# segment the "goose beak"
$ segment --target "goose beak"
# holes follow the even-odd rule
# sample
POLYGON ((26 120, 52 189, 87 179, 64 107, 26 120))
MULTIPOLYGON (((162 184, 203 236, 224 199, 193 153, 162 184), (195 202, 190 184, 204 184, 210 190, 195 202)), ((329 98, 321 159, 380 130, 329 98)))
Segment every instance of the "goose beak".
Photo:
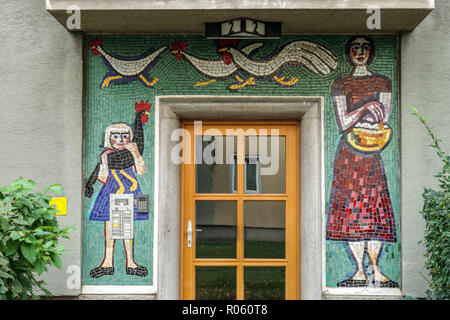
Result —
POLYGON ((225 47, 223 48, 221 48, 217 50, 218 53, 222 53, 227 51, 227 48, 225 47))

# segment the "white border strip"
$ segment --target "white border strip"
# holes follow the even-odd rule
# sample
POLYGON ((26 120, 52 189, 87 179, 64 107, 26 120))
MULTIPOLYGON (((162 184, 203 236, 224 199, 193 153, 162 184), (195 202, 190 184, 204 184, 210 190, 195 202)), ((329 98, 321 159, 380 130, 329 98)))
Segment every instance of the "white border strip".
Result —
POLYGON ((370 297, 371 296, 396 296, 400 297, 402 294, 401 289, 395 288, 372 288, 368 287, 356 288, 329 288, 324 289, 323 295, 358 295, 370 297))
POLYGON ((321 142, 321 198, 320 200, 321 206, 320 210, 322 219, 321 223, 322 227, 321 244, 322 242, 322 262, 321 260, 322 274, 321 280, 322 286, 322 297, 327 290, 326 283, 326 236, 326 200, 326 174, 325 151, 325 104, 325 100, 322 96, 321 108, 320 112, 322 117, 321 122, 321 133, 322 137, 321 142))
POLYGON ((154 134, 154 158, 153 156, 154 165, 153 180, 154 178, 153 189, 154 187, 153 193, 154 197, 153 199, 154 203, 153 210, 154 225, 153 242, 153 285, 155 293, 157 293, 158 275, 158 254, 159 232, 158 234, 159 226, 159 210, 158 212, 159 204, 159 139, 159 129, 160 125, 159 120, 159 96, 155 95, 154 100, 154 118, 154 134))
POLYGON ((156 286, 136 285, 128 285, 124 286, 116 285, 83 285, 82 287, 81 294, 97 294, 108 295, 115 294, 119 295, 128 294, 156 294, 156 286))

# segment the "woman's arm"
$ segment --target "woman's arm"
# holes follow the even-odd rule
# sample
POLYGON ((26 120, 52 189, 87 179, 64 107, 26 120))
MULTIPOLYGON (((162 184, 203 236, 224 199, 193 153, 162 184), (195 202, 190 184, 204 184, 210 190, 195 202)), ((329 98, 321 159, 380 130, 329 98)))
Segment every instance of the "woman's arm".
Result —
POLYGON ((102 153, 101 158, 98 176, 98 179, 101 183, 106 184, 108 180, 109 176, 108 159, 108 155, 114 151, 110 149, 107 149, 102 153))
POLYGON ((338 96, 333 96, 333 101, 336 117, 340 131, 343 132, 354 126, 356 123, 368 113, 370 113, 375 122, 378 122, 384 119, 384 112, 382 103, 377 101, 373 101, 369 102, 358 108, 348 113, 349 108, 347 98, 345 95, 340 95, 338 96))
POLYGON ((380 103, 383 105, 384 109, 384 115, 383 122, 386 123, 387 123, 390 115, 391 105, 392 92, 381 92, 379 98, 380 103))
POLYGON ((140 175, 144 174, 146 172, 146 168, 145 163, 139 150, 139 148, 137 144, 133 142, 127 145, 127 149, 130 151, 133 156, 135 164, 135 169, 137 174, 140 175))

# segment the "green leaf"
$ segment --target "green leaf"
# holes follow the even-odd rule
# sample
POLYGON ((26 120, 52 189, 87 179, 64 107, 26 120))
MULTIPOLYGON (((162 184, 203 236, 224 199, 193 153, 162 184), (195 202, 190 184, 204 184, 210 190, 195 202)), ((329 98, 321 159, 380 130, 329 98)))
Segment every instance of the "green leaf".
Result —
POLYGON ((54 253, 51 254, 52 264, 59 269, 63 268, 62 267, 62 261, 58 254, 54 253))
POLYGON ((56 214, 61 212, 60 211, 56 209, 52 208, 50 208, 46 210, 48 211, 47 212, 52 214, 56 214))
POLYGON ((45 197, 38 199, 37 202, 40 207, 44 208, 48 208, 50 207, 49 202, 49 200, 45 199, 43 198, 45 197))
POLYGON ((64 230, 66 232, 74 232, 76 230, 75 227, 69 226, 71 227, 65 227, 64 230))
POLYGON ((15 218, 17 219, 13 219, 13 222, 19 225, 28 226, 29 224, 28 222, 20 218, 15 218))
POLYGON ((0 272, 0 278, 10 279, 14 279, 13 278, 9 273, 4 272, 0 272))
POLYGON ((34 217, 29 217, 25 220, 30 224, 28 225, 32 225, 36 220, 36 218, 34 217))
POLYGON ((50 248, 53 244, 53 242, 52 241, 48 241, 44 244, 44 248, 46 249, 50 248))
POLYGON ((0 257, 0 266, 4 265, 8 265, 9 264, 9 260, 3 257, 0 257))
POLYGON ((22 285, 25 290, 30 291, 32 290, 33 284, 31 280, 24 276, 20 276, 19 279, 22 285))
POLYGON ((38 261, 37 259, 34 265, 37 273, 40 275, 46 271, 46 265, 43 259, 39 259, 38 261))
POLYGON ((40 287, 40 289, 44 292, 47 297, 51 297, 52 295, 52 293, 48 290, 46 288, 40 287))
POLYGON ((18 293, 22 292, 23 291, 23 287, 21 283, 18 279, 14 279, 12 282, 13 289, 18 293))
POLYGON ((1 214, 0 216, 0 225, 3 230, 6 230, 8 228, 9 224, 9 222, 7 218, 5 217, 6 218, 1 217, 1 214))
POLYGON ((47 202, 51 201, 53 197, 49 195, 42 195, 42 199, 46 200, 47 202))
POLYGON ((36 185, 36 183, 34 181, 30 180, 26 180, 23 184, 24 189, 26 189, 31 191, 35 189, 36 185))
POLYGON ((5 251, 6 256, 10 256, 16 253, 19 247, 20 243, 20 241, 16 241, 18 240, 14 241, 8 241, 7 244, 6 253, 5 251))
POLYGON ((52 184, 49 188, 49 190, 58 195, 64 195, 64 191, 61 185, 57 184, 53 185, 52 184))
POLYGON ((418 114, 418 112, 417 108, 411 106, 409 107, 413 112, 413 114, 418 114))
POLYGON ((52 233, 47 231, 42 230, 41 228, 38 228, 34 230, 34 234, 35 236, 39 236, 52 235, 52 233))
POLYGON ((22 198, 17 199, 16 203, 24 205, 30 209, 31 210, 33 210, 35 207, 33 203, 33 202, 28 199, 24 197, 20 197, 22 198))
POLYGON ((21 238, 22 237, 20 233, 17 231, 11 231, 10 236, 11 240, 17 240, 21 238))
POLYGON ((64 245, 60 245, 56 247, 55 248, 54 252, 57 254, 61 255, 67 252, 64 245))
POLYGON ((23 242, 20 247, 21 251, 23 255, 30 263, 34 263, 36 259, 36 251, 34 245, 27 243, 23 242))

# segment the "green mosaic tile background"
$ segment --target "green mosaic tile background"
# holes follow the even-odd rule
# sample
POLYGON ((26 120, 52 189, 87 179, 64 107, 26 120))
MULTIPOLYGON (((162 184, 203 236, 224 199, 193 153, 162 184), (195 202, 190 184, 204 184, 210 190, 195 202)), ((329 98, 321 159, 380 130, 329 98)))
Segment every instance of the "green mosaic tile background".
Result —
MULTIPOLYGON (((351 71, 351 67, 345 55, 345 46, 350 36, 290 36, 275 40, 266 40, 263 47, 259 48, 252 57, 263 58, 292 40, 309 40, 329 48, 338 57, 338 68, 326 76, 313 74, 303 67, 294 67, 284 70, 281 74, 287 78, 300 77, 298 83, 291 87, 283 87, 276 83, 268 80, 255 80, 257 84, 234 91, 226 89, 230 84, 235 83, 236 79, 219 80, 207 86, 195 88, 195 82, 209 80, 198 72, 185 60, 176 60, 171 52, 171 45, 174 41, 181 40, 188 42, 187 52, 199 58, 210 59, 218 59, 215 43, 200 36, 164 35, 92 35, 85 39, 86 44, 90 38, 99 37, 103 39, 103 48, 111 53, 126 56, 136 56, 148 51, 153 51, 163 46, 169 46, 159 57, 158 61, 148 73, 147 78, 159 77, 158 81, 154 88, 149 88, 136 81, 123 84, 111 84, 110 88, 100 89, 101 82, 108 70, 101 57, 92 55, 88 47, 85 47, 86 100, 85 111, 85 143, 84 176, 86 180, 98 162, 102 149, 105 128, 112 122, 126 122, 133 125, 134 117, 134 102, 148 99, 153 105, 156 95, 228 95, 275 96, 325 96, 324 126, 325 130, 325 162, 326 184, 325 208, 327 206, 332 176, 334 152, 340 137, 331 100, 331 86, 335 79, 351 71)), ((101 186, 98 181, 95 186, 95 194, 91 199, 85 198, 84 236, 83 245, 83 285, 152 285, 155 268, 153 261, 153 211, 148 221, 135 221, 135 261, 149 269, 149 275, 144 278, 125 275, 125 261, 122 241, 117 241, 114 260, 116 271, 114 276, 106 276, 96 279, 89 277, 89 271, 101 263, 104 251, 103 222, 89 221, 90 209, 101 186)), ((398 113, 397 36, 374 36, 376 55, 369 69, 373 72, 390 77, 393 87, 392 109, 389 123, 394 133, 392 142, 382 153, 397 224, 398 236, 400 240, 399 161, 398 134, 398 113)), ((326 286, 335 287, 337 282, 347 277, 354 269, 342 242, 326 241, 326 286)), ((149 194, 153 208, 154 162, 154 113, 144 128, 146 145, 143 157, 148 170, 146 174, 137 178, 144 193, 149 194)), ((400 282, 400 242, 388 244, 380 260, 382 271, 392 280, 400 282)), ((240 40, 239 48, 255 41, 249 40, 240 40)))

